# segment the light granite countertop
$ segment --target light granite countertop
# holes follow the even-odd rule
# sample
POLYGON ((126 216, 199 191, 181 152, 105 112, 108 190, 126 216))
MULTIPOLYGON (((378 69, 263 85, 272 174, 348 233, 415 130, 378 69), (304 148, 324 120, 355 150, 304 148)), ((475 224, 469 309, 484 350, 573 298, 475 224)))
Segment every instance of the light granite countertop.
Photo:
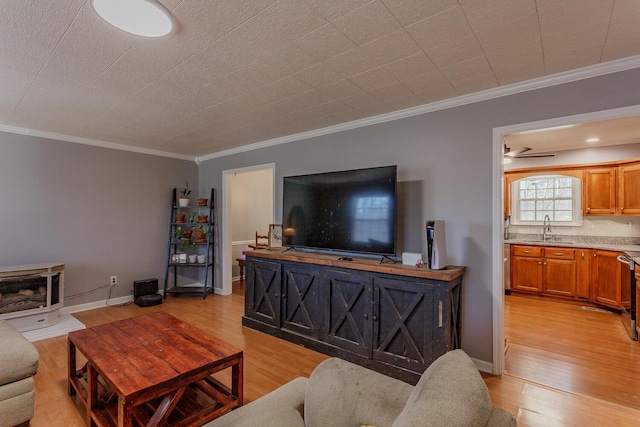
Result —
POLYGON ((603 238, 588 236, 579 236, 574 238, 574 236, 554 236, 544 242, 540 235, 516 235, 504 240, 504 244, 514 244, 540 246, 545 246, 609 250, 623 252, 630 257, 633 258, 636 263, 640 263, 640 242, 632 241, 635 239, 603 238))

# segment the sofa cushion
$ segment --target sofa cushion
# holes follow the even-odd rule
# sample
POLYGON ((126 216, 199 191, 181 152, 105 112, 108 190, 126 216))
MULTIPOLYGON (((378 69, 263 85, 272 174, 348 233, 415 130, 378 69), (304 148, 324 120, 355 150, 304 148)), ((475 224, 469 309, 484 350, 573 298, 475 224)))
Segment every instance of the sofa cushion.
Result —
POLYGON ((485 426, 492 410, 492 404, 488 390, 477 369, 472 361, 463 350, 455 350, 447 353, 432 363, 423 374, 409 397, 402 412, 393 423, 393 427, 438 426, 455 426, 459 427, 470 426, 485 426))
POLYGON ((37 350, 34 346, 6 321, 0 320, 0 341, 2 344, 0 347, 0 385, 23 379, 32 376, 37 372, 39 361, 39 355, 37 350))
POLYGON ((358 427, 370 424, 381 427, 390 427, 395 419, 402 410, 407 399, 413 387, 408 384, 338 358, 331 358, 324 361, 316 367, 310 376, 306 391, 304 412, 305 426, 310 427, 325 427, 329 426, 352 427, 358 427))
POLYGON ((308 379, 299 377, 254 401, 202 426, 205 427, 304 427, 303 412, 305 389, 308 379))

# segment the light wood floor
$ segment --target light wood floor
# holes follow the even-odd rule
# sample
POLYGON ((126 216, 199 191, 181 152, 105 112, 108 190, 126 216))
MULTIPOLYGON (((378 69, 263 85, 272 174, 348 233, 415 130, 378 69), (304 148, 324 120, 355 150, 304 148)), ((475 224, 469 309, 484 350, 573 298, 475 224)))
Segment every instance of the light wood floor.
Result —
MULTIPOLYGON (((210 296, 205 300, 198 297, 168 297, 164 304, 155 307, 141 308, 134 305, 122 307, 108 307, 75 314, 88 327, 154 311, 163 310, 214 334, 224 340, 243 349, 245 354, 245 402, 253 400, 298 376, 308 376, 316 365, 327 357, 318 353, 241 326, 241 317, 244 309, 242 289, 230 296, 210 296)), ((640 424, 640 410, 605 400, 602 396, 595 398, 580 391, 562 391, 545 384, 545 374, 530 381, 511 374, 500 377, 485 375, 485 380, 491 394, 494 405, 506 409, 517 417, 519 426, 631 426, 640 424)), ((40 367, 36 377, 36 412, 31 427, 84 426, 81 405, 67 395, 67 337, 59 337, 35 343, 41 355, 40 367)), ((515 372, 519 364, 529 368, 529 373, 517 371, 519 375, 543 373, 556 363, 555 357, 543 352, 535 363, 516 355, 516 351, 527 354, 527 345, 518 341, 525 336, 515 332, 520 329, 506 326, 510 347, 507 359, 509 369, 515 372), (515 359, 526 360, 521 363, 515 359)), ((591 372, 581 368, 584 357, 568 354, 563 361, 568 370, 564 377, 576 382, 587 382, 593 375, 596 388, 603 388, 605 397, 614 386, 605 379, 617 368, 612 365, 609 372, 591 372)), ((527 319, 533 323, 528 329, 536 330, 540 341, 553 340, 552 347, 557 347, 564 342, 558 335, 556 328, 545 326, 538 328, 532 314, 527 319)), ((509 298, 506 305, 507 323, 517 313, 540 310, 523 303, 523 309, 518 308, 519 299, 509 298)), ((604 351, 596 351, 596 347, 607 345, 599 342, 584 342, 587 352, 605 364, 610 360, 604 351)), ((636 396, 640 382, 625 381, 622 387, 630 395, 636 396)), ((583 341, 584 327, 576 329, 569 338, 579 342, 583 341)), ((620 365, 616 359, 618 369, 624 370, 627 364, 620 365)), ((592 329, 593 325, 588 323, 587 328, 592 329)))

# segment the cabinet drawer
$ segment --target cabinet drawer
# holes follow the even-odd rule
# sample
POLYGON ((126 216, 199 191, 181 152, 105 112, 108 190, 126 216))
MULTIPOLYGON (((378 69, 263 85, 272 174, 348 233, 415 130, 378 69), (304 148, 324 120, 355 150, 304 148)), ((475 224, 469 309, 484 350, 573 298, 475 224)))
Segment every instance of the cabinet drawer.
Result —
POLYGON ((547 247, 544 252, 545 258, 560 259, 575 259, 575 249, 561 248, 553 248, 547 247))
POLYGON ((535 257, 540 257, 542 254, 542 247, 536 246, 512 246, 512 255, 516 256, 535 257))

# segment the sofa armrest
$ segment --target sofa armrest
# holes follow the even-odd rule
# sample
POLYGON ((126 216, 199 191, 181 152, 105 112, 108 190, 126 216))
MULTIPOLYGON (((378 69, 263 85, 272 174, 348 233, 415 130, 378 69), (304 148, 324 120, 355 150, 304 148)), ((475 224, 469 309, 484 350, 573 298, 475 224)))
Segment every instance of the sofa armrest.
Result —
POLYGON ((218 418, 202 427, 304 427, 303 412, 305 390, 308 378, 299 377, 252 402, 218 418))
POLYGON ((500 408, 493 407, 492 411, 485 427, 516 427, 516 420, 511 413, 500 408))
POLYGON ((409 395, 413 389, 411 385, 338 358, 331 358, 324 361, 315 368, 310 377, 305 396, 304 418, 306 427, 349 426, 356 426, 372 424, 381 427, 390 427, 395 419, 402 410, 409 395))
POLYGON ((0 341, 2 344, 0 347, 0 385, 9 383, 30 377, 36 373, 39 365, 39 354, 35 346, 31 343, 20 333, 6 321, 0 320, 0 341))

